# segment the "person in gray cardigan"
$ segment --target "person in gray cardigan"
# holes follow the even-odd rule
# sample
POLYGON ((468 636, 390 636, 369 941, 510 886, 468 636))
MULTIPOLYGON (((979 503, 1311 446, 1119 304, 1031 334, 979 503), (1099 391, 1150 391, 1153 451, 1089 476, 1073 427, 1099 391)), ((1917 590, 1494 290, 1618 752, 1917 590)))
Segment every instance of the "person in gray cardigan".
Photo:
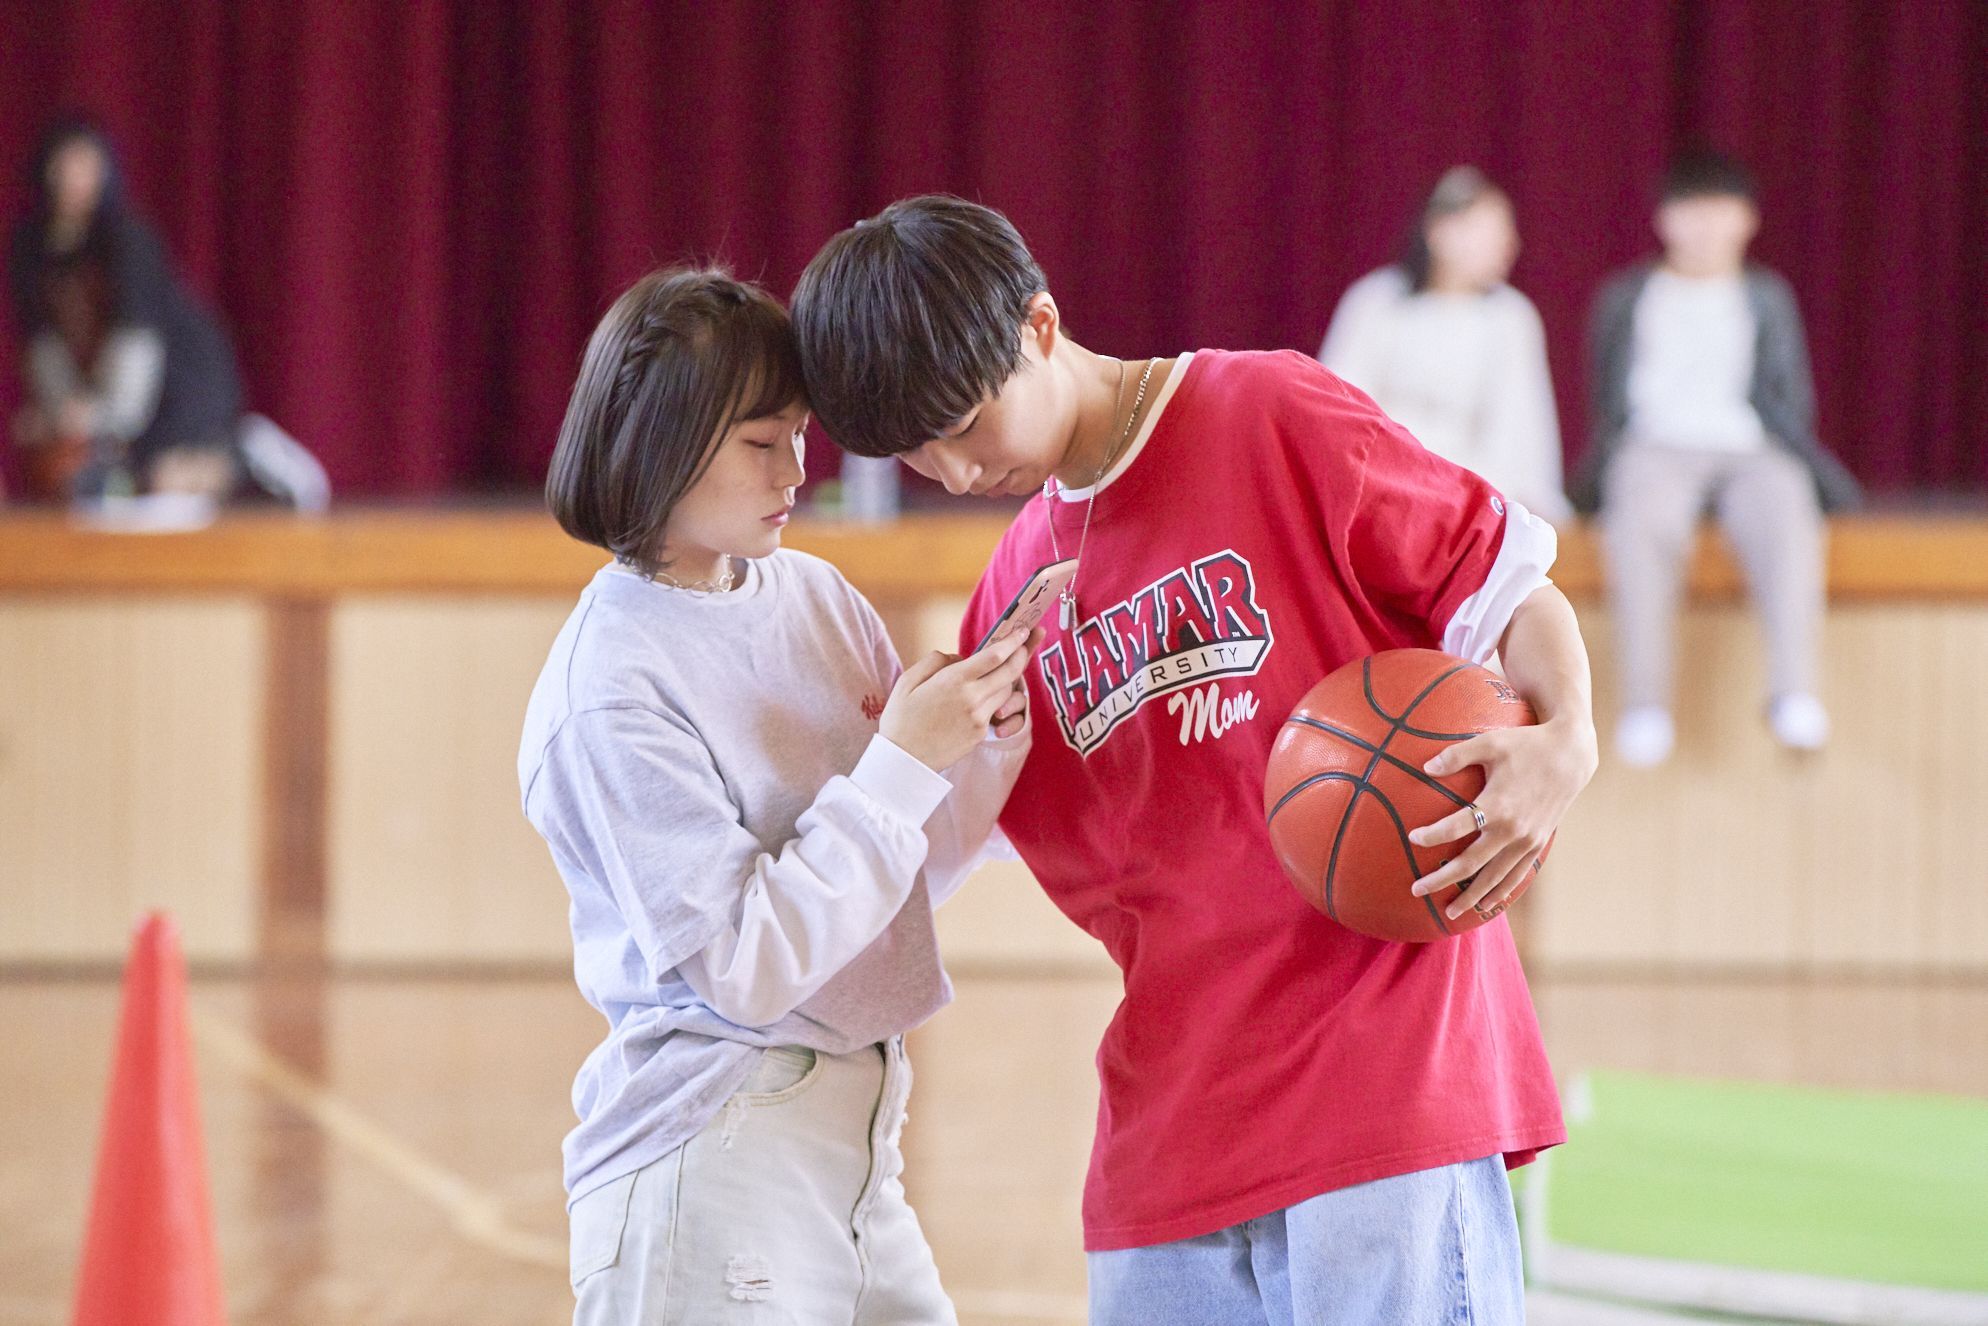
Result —
POLYGON ((1856 505, 1859 485, 1815 436, 1813 387, 1801 318, 1791 289, 1781 276, 1745 259, 1760 220, 1753 181, 1743 167, 1725 157, 1698 152, 1680 159, 1668 174, 1654 223, 1665 252, 1612 277, 1597 296, 1592 325, 1592 444, 1570 488, 1577 507, 1601 513, 1611 607, 1618 637, 1622 708, 1614 742, 1619 758, 1636 767, 1662 763, 1675 745, 1671 708, 1674 625, 1683 571, 1700 515, 1711 506, 1738 555, 1765 630, 1769 659, 1767 718, 1778 741, 1794 750, 1817 750, 1828 740, 1828 714, 1819 698, 1816 654, 1824 602, 1824 512, 1856 505))

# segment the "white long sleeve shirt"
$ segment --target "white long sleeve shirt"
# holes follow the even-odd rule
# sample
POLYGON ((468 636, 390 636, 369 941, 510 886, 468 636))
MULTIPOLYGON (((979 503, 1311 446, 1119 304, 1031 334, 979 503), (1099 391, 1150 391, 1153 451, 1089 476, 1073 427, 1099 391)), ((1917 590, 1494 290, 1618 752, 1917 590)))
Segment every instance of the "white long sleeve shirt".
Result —
POLYGON ((39 407, 51 416, 69 399, 83 398, 96 405, 96 428, 102 433, 127 444, 149 428, 157 413, 164 381, 165 341, 157 331, 147 327, 119 327, 105 339, 92 373, 86 373, 76 362, 66 343, 56 333, 45 331, 31 338, 28 348, 29 379, 39 407))
POLYGON ((876 721, 900 668, 877 615, 827 562, 786 549, 749 565, 743 583, 726 595, 693 595, 648 582, 616 566, 598 572, 555 642, 529 704, 519 764, 525 814, 544 836, 568 889, 579 989, 608 1020, 608 1035, 580 1070, 573 1092, 579 1124, 565 1142, 569 1200, 665 1155, 708 1123, 770 1045, 797 1045, 840 1054, 914 1028, 950 999, 931 914, 976 865, 1028 748, 1030 733, 988 742, 941 777, 879 735, 876 721))
POLYGON ((1758 329, 1742 277, 1690 278, 1660 269, 1651 274, 1635 304, 1628 384, 1629 417, 1625 437, 1633 444, 1731 452, 1756 451, 1767 445, 1766 428, 1751 401, 1758 329))
POLYGON ((1335 312, 1318 357, 1327 368, 1363 391, 1428 449, 1474 472, 1534 512, 1556 522, 1572 513, 1564 489, 1561 442, 1541 320, 1530 300, 1507 284, 1479 296, 1412 291, 1401 268, 1390 267, 1370 273, 1349 287, 1335 312))

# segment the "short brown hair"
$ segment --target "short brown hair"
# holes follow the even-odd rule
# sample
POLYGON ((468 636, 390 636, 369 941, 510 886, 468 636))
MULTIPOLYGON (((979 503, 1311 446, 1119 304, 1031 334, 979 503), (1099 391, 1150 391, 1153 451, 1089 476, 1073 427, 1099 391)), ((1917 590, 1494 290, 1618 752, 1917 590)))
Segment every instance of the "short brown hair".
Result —
POLYGON ((550 466, 546 488, 548 506, 568 534, 603 548, 648 577, 660 570, 663 533, 673 508, 704 473, 723 433, 739 421, 771 415, 807 398, 788 313, 766 291, 716 268, 669 268, 646 275, 615 301, 589 339, 550 466))
POLYGON ((809 264, 796 287, 793 303, 795 329, 815 417, 840 447, 859 455, 883 458, 913 449, 958 421, 1000 388, 1021 367, 1021 335, 1030 299, 1047 288, 1044 276, 1016 229, 1000 212, 953 196, 929 195, 904 199, 831 239, 809 264))

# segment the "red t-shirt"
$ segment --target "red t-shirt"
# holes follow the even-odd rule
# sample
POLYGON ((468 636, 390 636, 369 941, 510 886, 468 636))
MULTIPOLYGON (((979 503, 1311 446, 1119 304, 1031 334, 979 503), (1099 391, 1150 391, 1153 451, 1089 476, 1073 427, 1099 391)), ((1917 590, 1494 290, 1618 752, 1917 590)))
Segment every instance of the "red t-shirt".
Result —
MULTIPOLYGON (((1346 662, 1390 647, 1437 647, 1456 609, 1486 584, 1505 534, 1506 505, 1485 482, 1424 450, 1363 395, 1300 354, 1201 352, 1181 371, 1136 458, 1097 493, 1079 578, 1076 631, 1045 618, 1049 636, 1027 675, 1036 740, 1000 824, 1059 909, 1103 943, 1124 973, 1124 998, 1099 1047, 1100 1109, 1083 1207, 1087 1249, 1107 1251, 1202 1235, 1347 1185, 1499 1153, 1513 1166, 1565 1139, 1556 1092, 1510 932, 1503 919, 1441 943, 1393 944, 1353 934, 1311 908, 1286 880, 1267 838, 1261 803, 1265 765, 1281 720, 1319 679, 1346 662)), ((1033 500, 1010 527, 974 595, 961 634, 970 648, 1036 567, 1052 559, 1049 518, 1064 556, 1077 550, 1085 503, 1033 500)))

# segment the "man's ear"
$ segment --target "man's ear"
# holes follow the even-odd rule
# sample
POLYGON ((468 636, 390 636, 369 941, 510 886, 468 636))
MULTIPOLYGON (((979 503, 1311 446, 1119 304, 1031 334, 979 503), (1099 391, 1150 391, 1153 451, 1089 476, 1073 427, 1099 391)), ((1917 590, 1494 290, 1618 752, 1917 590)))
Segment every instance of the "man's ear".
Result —
POLYGON ((1060 335, 1060 313, 1052 296, 1046 290, 1035 294, 1028 303, 1023 326, 1024 343, 1033 342, 1038 354, 1045 360, 1049 358, 1060 335))

